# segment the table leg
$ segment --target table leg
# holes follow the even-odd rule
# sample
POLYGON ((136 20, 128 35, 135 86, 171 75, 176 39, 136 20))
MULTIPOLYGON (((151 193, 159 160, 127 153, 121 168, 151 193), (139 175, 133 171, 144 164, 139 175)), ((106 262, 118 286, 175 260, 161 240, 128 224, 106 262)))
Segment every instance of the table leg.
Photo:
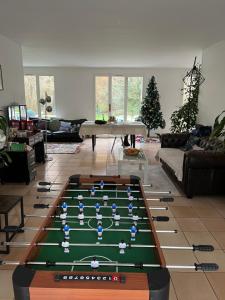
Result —
POLYGON ((96 135, 92 135, 92 150, 94 151, 96 143, 96 135))
POLYGON ((130 146, 128 139, 128 135, 126 135, 125 134, 123 143, 125 147, 130 146))
MULTIPOLYGON (((8 213, 6 213, 5 216, 5 227, 8 227, 9 223, 8 225, 8 213)), ((10 240, 10 233, 9 232, 5 232, 6 234, 6 242, 10 242, 11 238, 10 240)), ((8 246, 7 244, 5 253, 8 254, 10 250, 9 245, 8 246)))
POLYGON ((21 216, 21 220, 20 227, 24 227, 24 211, 23 202, 23 198, 21 198, 20 203, 20 208, 21 216))
POLYGON ((131 135, 131 145, 134 149, 135 147, 135 135, 131 135))

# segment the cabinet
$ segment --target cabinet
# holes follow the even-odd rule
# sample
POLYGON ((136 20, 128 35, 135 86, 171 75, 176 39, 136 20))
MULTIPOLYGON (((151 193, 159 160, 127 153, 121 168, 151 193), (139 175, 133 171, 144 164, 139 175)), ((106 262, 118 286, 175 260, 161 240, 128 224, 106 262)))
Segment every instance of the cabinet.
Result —
POLYGON ((25 143, 30 146, 34 149, 35 157, 35 162, 40 163, 45 163, 45 155, 44 140, 42 131, 28 137, 17 137, 13 139, 13 141, 21 143, 25 143))
POLYGON ((1 169, 0 170, 0 178, 2 183, 7 182, 24 182, 29 185, 30 181, 34 180, 36 175, 35 151, 33 150, 32 150, 28 152, 7 151, 8 154, 12 160, 12 163, 8 165, 8 166, 1 169))

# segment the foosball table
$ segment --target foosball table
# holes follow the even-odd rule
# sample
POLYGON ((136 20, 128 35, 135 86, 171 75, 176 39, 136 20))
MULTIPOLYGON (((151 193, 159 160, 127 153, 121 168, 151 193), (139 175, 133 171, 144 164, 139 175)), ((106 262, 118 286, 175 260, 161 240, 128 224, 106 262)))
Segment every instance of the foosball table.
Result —
MULTIPOLYGON (((152 217, 149 206, 140 179, 135 176, 124 177, 118 176, 92 176, 72 175, 52 205, 39 203, 34 206, 47 212, 42 215, 31 215, 26 217, 39 217, 44 219, 40 228, 30 227, 24 227, 20 230, 36 230, 37 234, 29 246, 23 259, 19 261, 13 275, 14 294, 16 300, 35 300, 80 299, 97 300, 114 299, 145 300, 149 299, 160 300, 169 299, 169 289, 170 279, 168 268, 176 268, 181 266, 167 266, 161 249, 166 247, 160 246, 154 224, 155 221, 168 221, 168 217, 162 216, 152 217)), ((196 264, 185 268, 209 270, 214 270, 219 267, 215 264, 196 264)), ((212 251, 213 247, 209 245, 191 246, 193 247, 182 247, 203 251, 212 251)), ((52 187, 46 187, 46 182, 40 182, 39 192, 51 191, 52 187)), ((164 230, 157 230, 166 234, 175 234, 176 231, 164 230)), ((172 201, 172 198, 164 198, 163 201, 172 201)), ((11 242, 10 245, 20 244, 11 242)))

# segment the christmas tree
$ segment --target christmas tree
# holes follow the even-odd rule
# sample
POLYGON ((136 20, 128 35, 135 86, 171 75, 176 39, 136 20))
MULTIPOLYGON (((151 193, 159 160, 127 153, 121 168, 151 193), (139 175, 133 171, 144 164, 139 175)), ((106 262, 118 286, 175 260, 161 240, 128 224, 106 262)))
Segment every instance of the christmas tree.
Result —
POLYGON ((149 82, 148 86, 146 90, 146 95, 143 101, 141 109, 141 117, 142 121, 146 126, 148 131, 148 135, 146 136, 150 137, 150 130, 155 129, 159 128, 157 127, 164 128, 165 126, 165 121, 162 114, 159 99, 159 93, 157 89, 157 86, 154 75, 149 82))

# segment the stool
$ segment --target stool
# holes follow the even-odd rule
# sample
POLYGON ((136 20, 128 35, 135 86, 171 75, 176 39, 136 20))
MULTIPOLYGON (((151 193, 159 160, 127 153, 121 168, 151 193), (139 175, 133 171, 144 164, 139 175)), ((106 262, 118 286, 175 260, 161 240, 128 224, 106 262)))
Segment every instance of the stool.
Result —
MULTIPOLYGON (((0 195, 0 215, 4 215, 5 227, 10 226, 9 221, 9 213, 19 202, 20 204, 20 224, 17 226, 21 227, 24 227, 24 216, 23 201, 23 197, 21 196, 4 195, 0 195)), ((17 233, 15 232, 12 233, 4 231, 4 226, 2 229, 2 225, 0 222, 0 232, 5 232, 5 242, 10 242, 15 235, 17 233)), ((7 245, 5 250, 0 250, 0 253, 8 254, 10 250, 10 247, 7 245)))

